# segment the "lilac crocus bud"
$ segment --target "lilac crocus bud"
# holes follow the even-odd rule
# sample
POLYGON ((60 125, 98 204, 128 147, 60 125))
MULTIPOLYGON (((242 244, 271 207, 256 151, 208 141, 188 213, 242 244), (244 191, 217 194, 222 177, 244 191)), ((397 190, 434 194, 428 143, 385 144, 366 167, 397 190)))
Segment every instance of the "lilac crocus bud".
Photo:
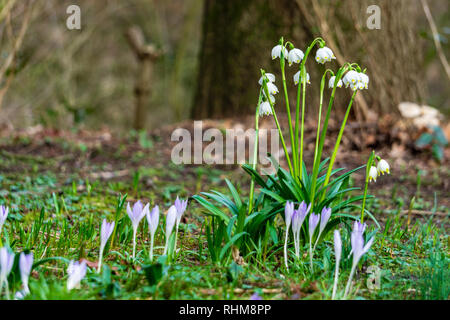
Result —
POLYGON ((0 205, 0 233, 1 235, 2 228, 4 224, 6 221, 8 215, 9 209, 10 208, 0 205))
POLYGON ((319 231, 321 234, 324 229, 331 216, 331 212, 332 212, 331 208, 324 207, 322 210, 320 218, 320 229, 319 231))
POLYGON ((367 253, 374 241, 374 236, 364 245, 364 239, 363 235, 366 225, 359 222, 355 221, 352 233, 351 234, 351 245, 352 247, 351 254, 353 254, 353 260, 352 267, 348 281, 345 289, 344 296, 344 300, 349 292, 352 279, 359 261, 364 254, 367 253))
MULTIPOLYGON (((324 207, 322 210, 320 217, 320 221, 319 232, 313 249, 314 251, 319 241, 321 235, 326 226, 326 225, 329 220, 331 216, 331 208, 324 207)), ((310 236, 312 237, 312 233, 310 236)))
POLYGON ((116 222, 108 223, 106 219, 104 219, 101 226, 101 241, 100 248, 99 261, 97 271, 99 273, 101 269, 103 257, 103 252, 107 242, 111 235, 114 229, 115 223, 116 222))
POLYGON ((8 276, 11 271, 13 265, 14 259, 14 254, 9 252, 9 251, 6 247, 2 247, 0 250, 0 288, 2 288, 3 283, 6 281, 8 276))
POLYGON ((19 260, 19 267, 21 276, 21 280, 24 288, 24 292, 25 294, 29 293, 28 281, 30 276, 33 263, 33 255, 32 253, 28 254, 26 254, 22 252, 20 255, 19 260))
POLYGON ((133 228, 137 229, 138 226, 143 217, 145 216, 147 211, 149 207, 148 203, 144 208, 143 206, 141 202, 142 201, 138 201, 133 205, 133 209, 131 209, 130 204, 129 202, 127 205, 127 213, 132 222, 133 228))
POLYGON ((353 228, 353 232, 358 232, 362 234, 365 230, 367 225, 365 224, 367 223, 362 223, 358 221, 354 221, 353 228))
POLYGON ((164 251, 164 255, 167 254, 169 240, 177 219, 177 210, 175 206, 173 204, 169 209, 166 218, 166 243, 164 251))
POLYGON ((159 214, 159 209, 158 205, 155 205, 155 206, 152 210, 147 213, 146 218, 147 216, 147 221, 149 226, 149 230, 152 235, 154 235, 158 226, 159 221, 159 217, 160 213, 159 214))
POLYGON ((259 295, 259 294, 255 292, 255 293, 251 295, 253 296, 250 296, 249 300, 262 300, 264 299, 260 296, 259 295))
POLYGON ((151 261, 153 261, 153 252, 154 236, 159 223, 159 208, 157 205, 150 211, 152 212, 148 212, 146 216, 148 221, 149 229, 151 237, 150 258, 151 261))
POLYGON ((175 206, 173 204, 169 209, 167 214, 166 221, 166 236, 169 237, 170 237, 171 234, 174 226, 176 222, 177 216, 177 211, 175 206))
POLYGON ((85 276, 87 271, 87 266, 85 261, 80 262, 71 260, 69 264, 67 271, 67 272, 69 276, 67 282, 67 288, 70 292, 73 288, 79 288, 80 284, 80 283, 85 276))
POLYGON ((285 207, 285 218, 286 228, 286 232, 288 232, 291 222, 294 211, 294 204, 293 202, 287 201, 285 207))
POLYGON ((106 219, 104 219, 101 226, 101 248, 103 249, 106 245, 106 244, 112 233, 114 229, 115 223, 115 222, 108 223, 106 219))
POLYGON ((311 207, 311 203, 308 207, 304 201, 302 201, 297 210, 295 210, 293 215, 292 218, 292 228, 294 232, 295 233, 299 233, 304 220, 309 211, 311 207))
POLYGON ((351 242, 353 254, 353 259, 354 263, 357 263, 362 256, 369 250, 374 240, 373 236, 369 241, 368 241, 366 245, 364 245, 364 238, 362 233, 357 232, 353 232, 351 236, 351 242))
POLYGON ((174 204, 177 210, 177 225, 180 223, 181 219, 181 218, 187 207, 188 200, 180 200, 178 196, 177 197, 174 204))
POLYGON ((134 205, 132 211, 129 202, 127 205, 127 213, 130 218, 132 222, 133 230, 133 258, 135 258, 136 244, 136 237, 137 231, 139 224, 142 219, 147 213, 149 210, 149 202, 144 208, 140 201, 137 201, 134 205))
POLYGON ((342 243, 340 233, 338 230, 335 230, 334 233, 334 245, 336 261, 336 264, 339 265, 339 262, 341 257, 342 247, 342 243))
POLYGON ((309 230, 310 238, 312 238, 315 230, 318 224, 320 219, 320 215, 317 215, 313 212, 312 212, 309 218, 309 230))

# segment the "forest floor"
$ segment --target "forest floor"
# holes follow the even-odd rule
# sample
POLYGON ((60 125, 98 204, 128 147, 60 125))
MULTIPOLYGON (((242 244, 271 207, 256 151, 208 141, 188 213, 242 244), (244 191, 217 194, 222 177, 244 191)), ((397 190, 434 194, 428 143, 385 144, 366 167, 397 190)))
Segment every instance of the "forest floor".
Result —
MULTIPOLYGON (((93 132, 80 130, 68 131, 34 128, 19 132, 5 132, 0 135, 0 203, 10 207, 10 215, 3 234, 13 251, 31 249, 41 265, 33 271, 30 299, 95 299, 104 298, 127 299, 248 299, 254 292, 266 299, 329 299, 333 281, 333 249, 331 237, 321 245, 317 263, 323 266, 323 271, 309 274, 303 269, 294 267, 287 271, 282 267, 282 243, 273 244, 276 253, 258 264, 232 261, 224 266, 211 263, 203 227, 204 211, 192 200, 181 222, 177 256, 155 285, 148 275, 147 261, 148 233, 142 224, 139 232, 137 262, 131 259, 131 224, 121 229, 118 242, 105 258, 106 271, 98 276, 93 271, 81 285, 89 290, 65 292, 66 263, 51 258, 86 259, 90 268, 96 268, 98 259, 98 229, 102 218, 114 219, 118 195, 127 194, 127 201, 133 202, 139 199, 158 204, 164 214, 177 195, 186 198, 204 191, 226 191, 225 178, 229 179, 244 197, 248 197, 250 178, 238 165, 175 165, 170 160, 171 150, 176 143, 170 141, 170 134, 176 127, 193 128, 190 121, 145 133, 133 132, 120 136, 106 130, 93 132), (34 227, 38 220, 40 230, 34 227)), ((420 153, 390 134, 350 125, 348 130, 364 131, 363 143, 357 134, 346 134, 335 167, 354 168, 364 164, 373 148, 391 164, 391 174, 370 185, 369 193, 377 197, 368 202, 368 207, 380 224, 376 240, 358 272, 353 297, 369 299, 448 299, 450 290, 448 221, 450 200, 450 169, 447 161, 439 165, 426 152, 420 153), (379 287, 370 286, 367 281, 373 278, 371 265, 380 269, 379 287)), ((209 127, 229 128, 242 125, 231 120, 205 122, 203 130, 209 127)), ((312 162, 314 142, 308 139, 315 130, 312 126, 306 133, 306 163, 312 162)), ((344 286, 351 265, 348 261, 342 266, 340 288, 344 286)), ((357 171, 353 176, 352 185, 363 187, 364 174, 357 171)), ((155 253, 159 255, 164 242, 162 235, 156 237, 155 253)), ((277 224, 279 235, 283 234, 283 224, 280 218, 277 224)), ((329 154, 333 139, 325 144, 325 154, 329 154)), ((338 129, 331 126, 329 137, 336 136, 338 129)), ((121 214, 123 224, 129 223, 124 209, 121 214)))

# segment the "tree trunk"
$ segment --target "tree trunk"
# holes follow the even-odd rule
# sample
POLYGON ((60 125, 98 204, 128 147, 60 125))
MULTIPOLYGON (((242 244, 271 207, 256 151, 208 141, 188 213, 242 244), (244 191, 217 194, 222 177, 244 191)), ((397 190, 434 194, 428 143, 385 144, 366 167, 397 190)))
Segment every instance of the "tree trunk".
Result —
MULTIPOLYGON (((308 89, 306 99, 308 110, 318 108, 319 82, 326 67, 336 71, 338 67, 347 61, 358 63, 367 70, 370 80, 369 90, 359 93, 353 110, 367 120, 374 116, 397 110, 398 103, 402 101, 411 101, 420 102, 423 89, 422 79, 424 43, 418 37, 418 22, 422 14, 420 3, 413 5, 408 0, 396 1, 376 1, 381 9, 381 30, 370 30, 365 24, 369 16, 366 11, 368 7, 374 1, 366 0, 355 1, 303 0, 204 0, 203 27, 203 37, 201 46, 197 87, 191 114, 194 119, 231 117, 253 114, 257 102, 259 86, 260 68, 275 74, 277 78, 276 84, 282 91, 281 84, 279 60, 271 61, 270 53, 272 48, 282 36, 304 51, 313 38, 321 35, 338 57, 338 61, 320 67, 314 62, 315 48, 311 54, 307 64, 312 84, 308 89), (368 109, 372 117, 368 118, 368 109)), ((336 98, 333 117, 340 119, 344 114, 351 92, 343 90, 336 98)), ((292 75, 298 70, 292 67, 286 69, 286 75, 291 103, 295 103, 296 89, 292 84, 292 75)), ((283 112, 284 95, 280 94, 276 96, 278 111, 283 112)), ((308 111, 308 117, 317 113, 308 111)))
POLYGON ((256 106, 258 95, 258 80, 260 76, 260 69, 272 66, 271 62, 270 51, 283 34, 291 34, 292 26, 298 12, 294 3, 288 0, 205 0, 203 19, 203 37, 201 46, 199 71, 196 91, 192 113, 193 119, 218 118, 253 113, 256 106))

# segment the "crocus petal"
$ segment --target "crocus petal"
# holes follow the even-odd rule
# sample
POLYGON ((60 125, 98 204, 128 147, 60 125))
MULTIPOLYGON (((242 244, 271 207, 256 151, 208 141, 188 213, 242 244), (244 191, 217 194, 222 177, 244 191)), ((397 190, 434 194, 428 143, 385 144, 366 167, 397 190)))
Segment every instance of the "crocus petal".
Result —
POLYGON ((177 218, 177 211, 174 205, 172 205, 169 209, 167 214, 166 221, 166 237, 170 237, 171 234, 177 218))
POLYGON ((288 230, 291 223, 292 217, 292 216, 294 212, 294 206, 293 202, 287 201, 285 207, 285 222, 287 226, 287 228, 288 230))
POLYGON ((151 212, 147 214, 147 219, 149 227, 149 229, 152 235, 154 235, 156 230, 158 226, 159 220, 159 208, 157 204, 151 211, 151 212))
POLYGON ((342 243, 340 233, 338 230, 335 230, 334 233, 334 245, 336 260, 337 265, 340 261, 342 249, 342 243))

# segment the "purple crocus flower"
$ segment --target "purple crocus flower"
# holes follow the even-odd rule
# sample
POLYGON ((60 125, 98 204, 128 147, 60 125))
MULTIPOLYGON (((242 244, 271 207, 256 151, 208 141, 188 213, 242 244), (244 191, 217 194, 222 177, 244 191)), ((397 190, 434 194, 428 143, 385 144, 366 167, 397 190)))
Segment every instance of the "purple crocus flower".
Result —
POLYGON ((362 223, 358 221, 355 221, 353 227, 353 232, 358 232, 362 234, 363 234, 365 230, 367 225, 365 224, 367 223, 362 223))
POLYGON ((353 260, 352 267, 348 281, 345 289, 344 298, 346 297, 349 291, 352 279, 354 275, 357 266, 362 256, 367 253, 374 241, 374 236, 364 245, 364 238, 363 234, 365 230, 366 225, 359 222, 360 221, 355 221, 351 235, 351 243, 352 249, 351 254, 353 254, 353 260))
MULTIPOLYGON (((352 237, 354 233, 355 234, 361 234, 361 236, 362 236, 366 228, 366 223, 362 223, 358 221, 355 221, 353 225, 352 237)), ((349 254, 349 258, 352 253, 353 253, 353 246, 349 254)))
POLYGON ((71 260, 69 264, 67 271, 67 272, 69 276, 67 282, 67 288, 70 292, 73 288, 79 287, 81 280, 85 277, 87 270, 86 260, 81 262, 71 260))
POLYGON ((97 272, 100 272, 102 263, 104 249, 108 240, 110 237, 114 229, 115 223, 115 222, 108 223, 106 219, 104 219, 101 226, 101 242, 100 247, 99 262, 97 270, 97 272))
POLYGON ((150 260, 152 261, 153 259, 153 252, 154 236, 159 223, 159 207, 156 205, 151 211, 147 212, 147 216, 146 214, 148 224, 151 237, 150 260))
POLYGON ((135 258, 136 242, 136 236, 138 227, 140 222, 144 216, 145 216, 149 209, 149 204, 147 204, 144 208, 143 206, 141 202, 142 201, 137 201, 134 205, 132 210, 129 202, 127 205, 127 213, 132 222, 133 230, 133 259, 135 258))
POLYGON ((29 276, 30 276, 33 263, 33 255, 32 253, 26 254, 22 252, 20 255, 19 260, 19 267, 21 276, 21 280, 23 285, 25 295, 29 293, 29 286, 28 288, 29 276))
POLYGON ((308 213, 311 208, 311 204, 310 203, 308 207, 304 201, 302 201, 297 210, 294 210, 294 212, 292 216, 292 228, 294 233, 299 233, 304 220, 306 217, 308 213))
POLYGON ((332 212, 331 208, 324 207, 322 210, 321 214, 320 223, 320 228, 319 230, 321 234, 324 229, 331 216, 331 212, 332 212))
POLYGON ((300 233, 301 227, 307 215, 311 208, 311 203, 307 206, 305 202, 303 200, 296 211, 295 209, 292 218, 292 228, 294 235, 294 240, 295 250, 297 258, 299 258, 300 242, 300 233))
POLYGON ((310 215, 309 220, 309 234, 310 242, 309 240, 310 266, 312 272, 313 270, 313 255, 312 240, 314 233, 315 230, 318 224, 320 219, 320 215, 316 215, 313 211, 310 215))
POLYGON ((294 212, 294 203, 289 201, 287 201, 285 205, 285 218, 286 228, 286 232, 288 232, 291 222, 292 216, 294 212))
POLYGON ((8 215, 9 209, 9 208, 2 205, 0 205, 0 234, 1 234, 3 226, 6 221, 8 215))
POLYGON ((177 197, 174 204, 177 211, 177 225, 180 223, 181 219, 181 218, 187 207, 188 201, 189 200, 180 200, 178 196, 177 197))
POLYGON ((310 239, 312 239, 315 230, 318 224, 320 219, 320 215, 316 215, 314 212, 312 212, 309 218, 309 231, 310 239))
POLYGON ((169 209, 166 218, 166 242, 163 255, 164 254, 165 256, 167 254, 169 239, 175 225, 177 218, 177 210, 175 206, 173 204, 169 209))
POLYGON ((178 195, 174 204, 177 211, 176 227, 175 242, 174 248, 174 252, 176 252, 177 238, 179 226, 181 219, 181 218, 187 207, 188 200, 180 200, 178 195))
POLYGON ((259 295, 259 294, 255 292, 255 293, 251 295, 253 296, 250 296, 249 300, 262 300, 264 299, 260 296, 259 295))
POLYGON ((319 241, 321 235, 326 226, 326 225, 329 220, 331 216, 331 212, 332 212, 331 208, 324 207, 322 210, 320 217, 319 233, 317 237, 316 241, 314 245, 313 250, 314 251, 319 241))
POLYGON ((9 296, 8 283, 7 279, 9 274, 11 271, 13 265, 14 259, 14 254, 9 252, 7 248, 5 247, 4 247, 0 249, 0 295, 1 293, 3 288, 3 284, 6 283, 7 296, 9 296))
POLYGON ((147 204, 144 208, 141 201, 139 200, 134 204, 132 210, 129 202, 127 205, 127 213, 132 223, 134 229, 138 229, 137 228, 140 222, 145 215, 146 214, 146 210, 148 210, 149 204, 147 204))
POLYGON ((369 250, 374 240, 373 236, 364 246, 364 240, 363 233, 358 230, 354 230, 351 235, 351 241, 353 257, 353 263, 357 264, 362 256, 363 255, 369 250))
MULTIPOLYGON (((287 201, 285 205, 285 215, 286 231, 284 249, 284 257, 286 269, 288 269, 288 264, 287 259, 288 261, 287 254, 287 245, 289 233, 289 229, 294 211, 294 203, 289 201, 287 201)), ((295 234, 294 237, 295 239, 295 234)))

